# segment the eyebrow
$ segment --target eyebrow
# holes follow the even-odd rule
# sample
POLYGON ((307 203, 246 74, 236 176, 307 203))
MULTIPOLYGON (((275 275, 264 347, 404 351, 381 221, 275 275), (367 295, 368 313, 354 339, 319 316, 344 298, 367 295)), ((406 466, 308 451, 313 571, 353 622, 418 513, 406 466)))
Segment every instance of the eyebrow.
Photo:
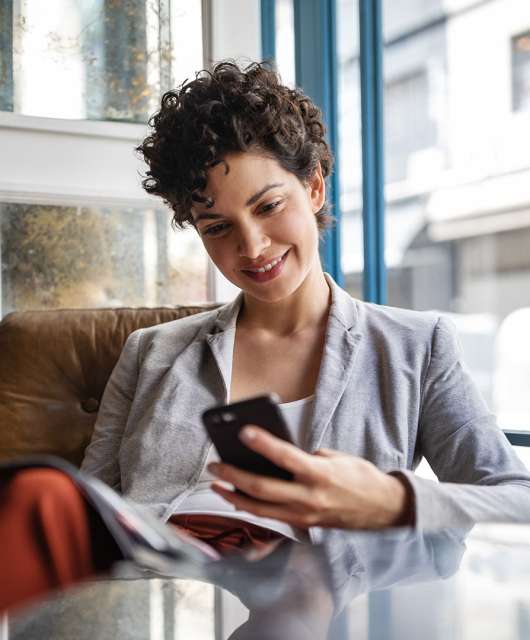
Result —
MULTIPOLYGON (((266 186, 254 194, 246 201, 245 206, 247 207, 251 206, 257 202, 267 191, 274 188, 283 186, 283 183, 273 183, 266 186)), ((203 212, 198 214, 194 221, 195 224, 202 220, 207 220, 218 219, 224 216, 217 213, 211 212, 203 212)))

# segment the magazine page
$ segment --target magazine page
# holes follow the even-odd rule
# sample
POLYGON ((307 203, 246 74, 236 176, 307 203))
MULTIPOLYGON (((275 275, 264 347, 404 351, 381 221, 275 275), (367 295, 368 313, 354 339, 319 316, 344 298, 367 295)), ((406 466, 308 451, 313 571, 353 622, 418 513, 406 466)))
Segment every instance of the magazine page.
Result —
POLYGON ((164 575, 181 575, 184 563, 189 565, 187 574, 193 565, 198 569, 219 558, 217 552, 208 545, 160 521, 146 509, 129 502, 100 480, 87 475, 65 460, 54 456, 44 455, 16 459, 0 463, 0 474, 35 467, 47 467, 56 469, 68 475, 75 483, 88 501, 100 515, 119 547, 125 558, 148 570, 164 575))

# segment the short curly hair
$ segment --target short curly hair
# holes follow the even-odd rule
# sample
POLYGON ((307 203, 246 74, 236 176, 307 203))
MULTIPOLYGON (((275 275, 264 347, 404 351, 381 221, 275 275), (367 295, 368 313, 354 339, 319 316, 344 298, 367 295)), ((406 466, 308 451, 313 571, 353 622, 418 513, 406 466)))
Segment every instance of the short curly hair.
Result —
MULTIPOLYGON (((303 182, 311 178, 320 163, 325 178, 332 171, 333 157, 326 139, 322 113, 314 103, 298 89, 291 89, 281 83, 279 75, 261 63, 253 63, 243 69, 231 61, 224 61, 215 65, 211 71, 201 70, 193 80, 184 82, 178 89, 166 92, 162 97, 160 110, 148 120, 152 131, 137 149, 147 164, 148 170, 141 184, 148 193, 161 196, 173 211, 173 226, 181 228, 194 223, 191 212, 192 202, 206 202, 201 193, 206 187, 208 170, 223 160, 227 153, 257 151, 276 159, 284 169, 294 174, 303 182)), ((326 202, 316 215, 318 228, 321 232, 331 223, 332 217, 328 214, 329 206, 326 202)))

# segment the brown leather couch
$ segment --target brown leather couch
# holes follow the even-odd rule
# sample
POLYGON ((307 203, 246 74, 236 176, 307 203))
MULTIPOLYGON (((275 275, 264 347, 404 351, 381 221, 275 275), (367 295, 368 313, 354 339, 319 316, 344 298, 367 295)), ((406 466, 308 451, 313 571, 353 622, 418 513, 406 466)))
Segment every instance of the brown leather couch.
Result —
POLYGON ((40 453, 59 455, 79 466, 91 437, 103 391, 128 335, 136 329, 170 321, 211 308, 216 305, 197 305, 172 308, 139 308, 29 311, 9 313, 0 323, 0 461, 17 456, 40 453))

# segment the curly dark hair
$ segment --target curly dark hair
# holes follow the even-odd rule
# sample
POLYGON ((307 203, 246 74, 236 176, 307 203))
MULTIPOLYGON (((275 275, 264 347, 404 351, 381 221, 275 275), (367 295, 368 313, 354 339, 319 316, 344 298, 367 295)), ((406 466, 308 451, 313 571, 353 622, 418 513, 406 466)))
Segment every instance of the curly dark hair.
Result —
MULTIPOLYGON (((227 154, 235 152, 258 151, 275 158, 284 169, 294 174, 303 182, 311 178, 320 162, 324 177, 330 175, 333 158, 327 142, 321 112, 310 99, 298 89, 291 89, 282 84, 278 74, 259 63, 254 63, 242 69, 232 61, 224 61, 215 65, 211 71, 201 70, 193 80, 184 82, 177 90, 167 91, 162 97, 160 110, 151 117, 149 124, 153 130, 137 149, 149 167, 142 185, 148 193, 161 196, 173 211, 173 225, 180 228, 193 223, 191 208, 193 202, 206 202, 201 193, 206 187, 208 169, 222 161, 227 154)), ((332 220, 327 202, 316 215, 319 230, 323 231, 332 220)))

